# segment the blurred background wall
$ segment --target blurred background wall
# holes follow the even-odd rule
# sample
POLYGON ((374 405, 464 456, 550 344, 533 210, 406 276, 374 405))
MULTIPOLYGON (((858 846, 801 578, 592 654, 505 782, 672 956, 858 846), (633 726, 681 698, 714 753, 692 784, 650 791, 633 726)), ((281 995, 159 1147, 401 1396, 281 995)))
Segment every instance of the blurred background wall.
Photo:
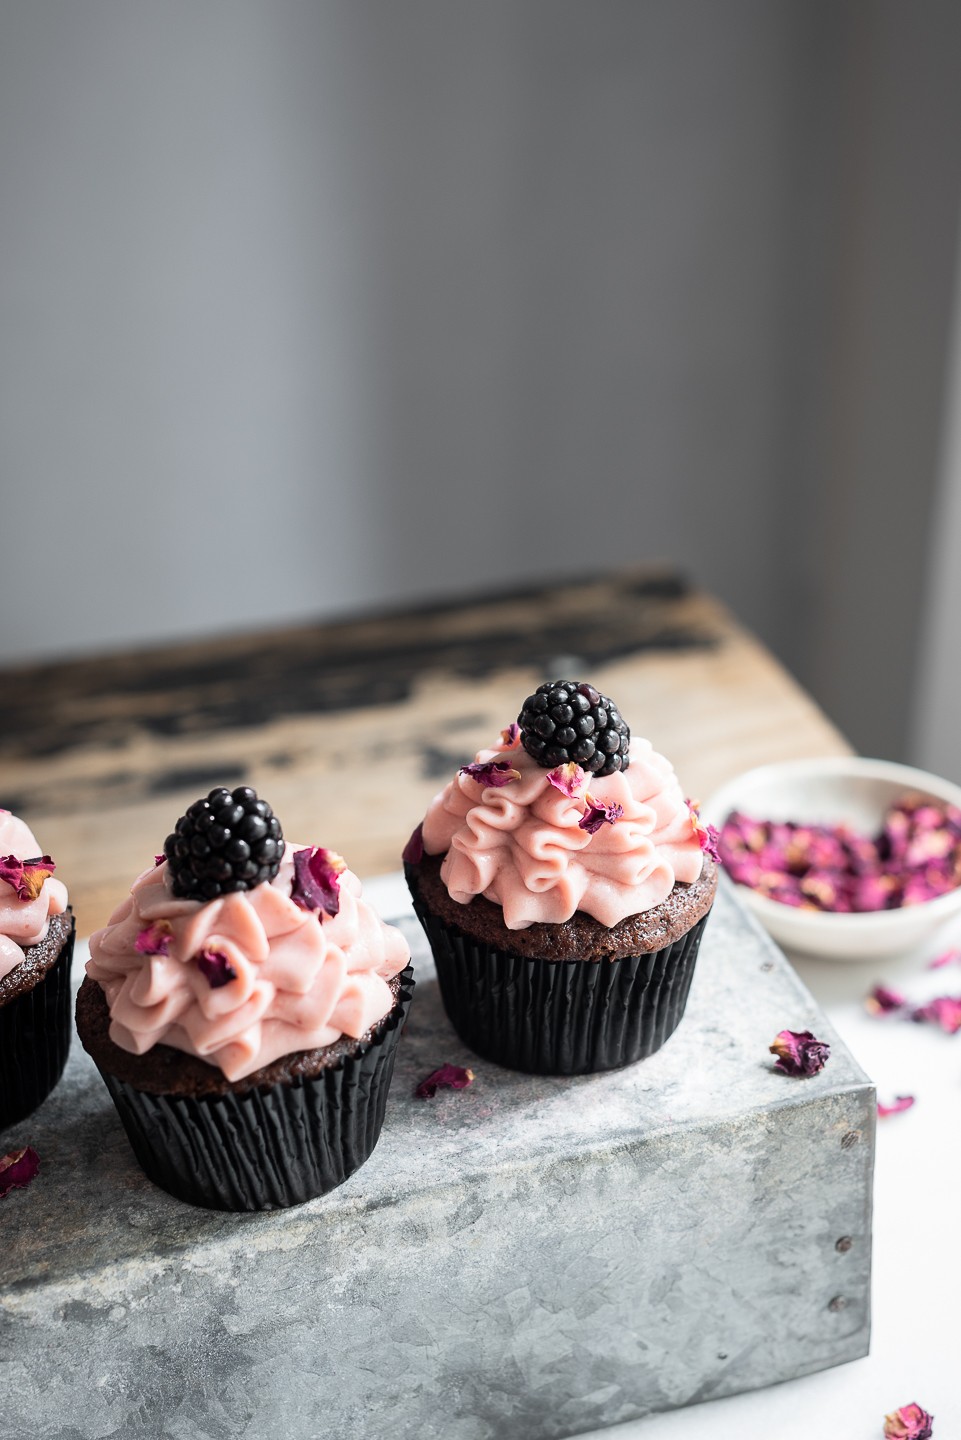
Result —
POLYGON ((956 383, 949 380, 961 165, 961 6, 871 0, 322 0, 83 0, 0 2, 0 598, 0 663, 222 631, 665 558, 723 598, 792 667, 861 750, 923 758, 935 742, 916 716, 922 692, 947 715, 953 699, 930 688, 939 664, 933 537, 945 533, 961 466, 948 460, 956 383))

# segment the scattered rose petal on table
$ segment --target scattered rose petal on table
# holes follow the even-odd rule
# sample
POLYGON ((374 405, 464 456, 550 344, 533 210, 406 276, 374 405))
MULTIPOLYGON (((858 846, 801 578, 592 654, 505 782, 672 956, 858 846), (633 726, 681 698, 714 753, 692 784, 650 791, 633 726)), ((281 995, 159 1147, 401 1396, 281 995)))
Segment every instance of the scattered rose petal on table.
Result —
POLYGON ((935 970, 957 961, 961 960, 961 950, 955 949, 949 949, 932 959, 928 964, 927 968, 931 970, 935 970))
POLYGON ((906 996, 898 990, 882 985, 876 985, 864 999, 864 1008, 869 1014, 876 1016, 893 1013, 906 1007, 908 1003, 906 996))
POLYGON ((916 1402, 901 1407, 885 1416, 883 1434, 886 1440, 930 1440, 933 1434, 932 1422, 934 1417, 916 1402))
POLYGON ((889 1105, 878 1101, 877 1111, 880 1119, 885 1117, 906 1111, 914 1106, 916 1097, 912 1095, 894 1097, 894 1102, 889 1105))
POLYGON ((26 1188, 39 1172, 40 1165, 38 1153, 32 1147, 28 1146, 23 1148, 9 1152, 0 1159, 0 1198, 5 1198, 13 1188, 26 1188))
POLYGON ((817 1074, 824 1066, 830 1054, 830 1044, 817 1040, 811 1031, 797 1032, 782 1030, 768 1049, 778 1057, 775 1068, 792 1077, 808 1077, 817 1074))
POLYGON ((940 996, 913 1010, 911 1019, 920 1023, 934 1023, 947 1033, 952 1035, 961 1030, 961 997, 940 996))
POLYGON ((439 1088, 450 1088, 458 1090, 468 1087, 475 1079, 473 1070, 449 1064, 445 1064, 434 1071, 418 1084, 414 1092, 415 1098, 429 1099, 435 1096, 439 1088))

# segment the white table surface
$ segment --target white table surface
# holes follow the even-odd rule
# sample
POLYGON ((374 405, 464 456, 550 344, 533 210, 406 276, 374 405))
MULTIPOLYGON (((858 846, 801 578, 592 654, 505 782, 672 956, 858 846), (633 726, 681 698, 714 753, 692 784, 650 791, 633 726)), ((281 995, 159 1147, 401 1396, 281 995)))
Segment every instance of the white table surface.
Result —
MULTIPOLYGON (((950 1037, 933 1025, 916 1025, 897 1017, 869 1018, 862 999, 880 981, 902 990, 918 1004, 939 994, 961 995, 961 961, 932 972, 926 968, 929 958, 961 944, 961 921, 954 921, 920 952, 892 961, 835 963, 792 956, 797 970, 886 1101, 904 1093, 917 1096, 913 1109, 878 1121, 873 1244, 873 1330, 871 1352, 865 1359, 772 1387, 590 1433, 593 1440, 789 1440, 879 1440, 885 1413, 915 1400, 934 1415, 934 1440, 961 1440, 961 1052, 961 1033, 950 1037)), ((401 875, 389 875, 365 882, 365 894, 386 919, 410 910, 409 897, 401 875)))

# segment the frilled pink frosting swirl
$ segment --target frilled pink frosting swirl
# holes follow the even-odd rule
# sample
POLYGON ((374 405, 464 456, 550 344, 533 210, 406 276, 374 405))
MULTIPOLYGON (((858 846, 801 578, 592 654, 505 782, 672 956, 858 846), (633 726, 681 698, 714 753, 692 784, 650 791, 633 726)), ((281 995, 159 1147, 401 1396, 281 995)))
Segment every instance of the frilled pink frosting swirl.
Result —
POLYGON ((141 875, 106 927, 92 935, 87 973, 103 987, 111 1014, 110 1037, 123 1049, 139 1055, 161 1042, 218 1066, 229 1081, 238 1080, 285 1054, 327 1046, 344 1035, 358 1038, 387 1014, 395 1001, 387 980, 405 968, 411 955, 401 931, 382 922, 363 899, 361 881, 348 869, 340 875, 338 915, 303 908, 292 899, 293 854, 303 847, 287 845, 278 876, 270 883, 204 903, 173 898, 164 863, 141 875), (204 953, 215 956, 222 974, 211 984, 207 962, 198 963, 204 953), (223 980, 224 962, 234 978, 223 980), (142 953, 148 946, 163 953, 142 953))
POLYGON ((502 907, 505 927, 520 930, 534 923, 562 923, 580 909, 610 928, 627 917, 653 908, 668 896, 676 882, 693 883, 702 871, 702 852, 688 806, 671 765, 645 740, 633 739, 629 769, 600 779, 588 775, 573 797, 553 785, 547 772, 519 747, 480 751, 476 762, 507 761, 521 776, 505 785, 491 788, 460 772, 432 802, 422 827, 425 852, 445 855, 440 873, 453 900, 465 905, 480 894, 502 907), (622 806, 623 814, 614 824, 602 823, 593 835, 579 825, 586 811, 585 792, 600 802, 622 806))
MULTIPOLYGON (((67 907, 68 893, 64 884, 53 876, 45 880, 35 899, 20 900, 14 887, 0 879, 0 980, 23 961, 26 949, 44 939, 47 933, 50 916, 62 913, 67 907)), ((37 841, 27 825, 8 811, 0 810, 0 857, 14 856, 19 860, 35 859, 42 854, 37 841)))

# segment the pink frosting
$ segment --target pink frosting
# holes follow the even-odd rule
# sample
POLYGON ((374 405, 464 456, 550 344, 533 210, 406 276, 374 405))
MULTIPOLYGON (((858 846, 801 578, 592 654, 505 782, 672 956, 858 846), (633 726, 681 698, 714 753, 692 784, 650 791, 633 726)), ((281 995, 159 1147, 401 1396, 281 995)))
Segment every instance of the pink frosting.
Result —
POLYGON ((291 897, 296 846, 287 845, 278 876, 271 882, 206 903, 172 897, 165 862, 141 875, 106 927, 91 936, 87 973, 103 987, 111 1013, 110 1036, 119 1047, 139 1055, 160 1042, 217 1065, 229 1080, 238 1080, 285 1054, 329 1045, 344 1035, 357 1038, 388 1013, 395 1001, 387 981, 406 967, 411 953, 400 931, 381 922, 363 899, 361 881, 348 869, 340 875, 340 910, 335 917, 300 907, 291 897), (224 957, 234 976, 225 983, 211 984, 198 960, 202 951, 224 957), (166 950, 165 954, 141 953, 147 947, 166 950))
POLYGON ((521 777, 503 786, 487 788, 460 772, 432 802, 422 827, 425 852, 445 855, 440 873, 453 900, 464 905, 480 894, 501 906, 506 928, 521 929, 538 922, 561 923, 580 909, 610 928, 628 916, 652 909, 669 895, 676 881, 692 884, 701 874, 702 853, 687 804, 671 765, 645 740, 634 739, 628 770, 600 779, 590 776, 571 798, 550 782, 549 774, 520 748, 480 751, 476 761, 507 760, 521 777), (623 807, 623 817, 591 834, 578 826, 586 811, 585 792, 597 800, 623 807))
MULTIPOLYGON (((45 880, 36 898, 32 900, 20 900, 13 886, 0 879, 0 980, 23 961, 26 948, 42 941, 47 933, 50 916, 63 913, 68 904, 68 893, 64 884, 54 876, 45 880)), ((42 852, 36 839, 26 824, 8 811, 0 810, 0 857, 13 855, 20 860, 39 858, 42 852)))

